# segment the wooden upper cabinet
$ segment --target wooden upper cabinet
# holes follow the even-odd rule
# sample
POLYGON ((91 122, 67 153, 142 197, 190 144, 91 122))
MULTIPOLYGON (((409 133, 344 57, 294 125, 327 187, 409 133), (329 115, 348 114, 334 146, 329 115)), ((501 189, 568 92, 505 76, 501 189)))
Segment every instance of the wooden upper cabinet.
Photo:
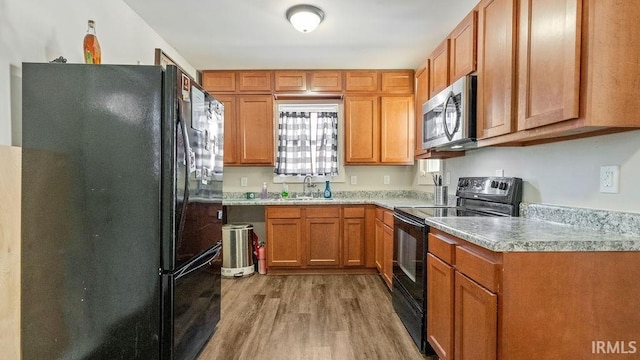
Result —
POLYGON ((528 129, 579 117, 581 37, 581 8, 582 0, 567 0, 543 1, 521 0, 520 5, 519 28, 519 50, 518 126, 519 130, 528 129))
POLYGON ((477 11, 473 10, 453 31, 450 36, 450 44, 451 48, 449 62, 449 70, 450 72, 449 83, 453 83, 460 78, 476 71, 476 65, 477 25, 477 11))
POLYGON ((273 87, 272 86, 272 71, 239 71, 238 74, 238 91, 243 92, 271 92, 273 87))
POLYGON ((391 164, 413 164, 414 160, 414 133, 413 125, 415 121, 413 98, 412 96, 384 96, 381 98, 380 115, 380 162, 391 164))
POLYGON ((206 91, 211 92, 236 92, 236 71, 203 71, 202 77, 203 87, 206 91))
POLYGON ((307 73, 304 71, 276 71, 274 75, 275 77, 275 91, 307 91, 307 73))
POLYGON ((449 84, 449 50, 450 42, 447 37, 429 56, 430 68, 429 81, 430 79, 429 93, 433 96, 446 88, 449 84))
POLYGON ((379 113, 379 96, 345 96, 344 100, 345 122, 345 164, 378 163, 379 157, 380 152, 379 148, 380 136, 379 113))
POLYGON ((384 93, 400 93, 409 94, 413 92, 414 82, 414 71, 383 71, 381 74, 381 91, 384 93))
POLYGON ((379 89, 379 80, 378 82, 379 73, 376 71, 365 71, 359 70, 357 71, 349 71, 345 72, 346 86, 345 90, 348 92, 350 91, 357 92, 377 92, 379 89))
POLYGON ((237 98, 233 95, 216 95, 216 98, 223 103, 224 107, 224 158, 223 160, 225 165, 232 164, 239 164, 239 138, 237 112, 237 98))
POLYGON ((240 160, 240 164, 269 165, 274 165, 274 140, 273 107, 273 99, 271 95, 260 96, 256 95, 250 96, 238 96, 238 111, 241 153, 240 160))
POLYGON ((477 110, 477 138, 487 138, 509 133, 515 130, 514 122, 515 46, 516 5, 514 0, 482 0, 478 6, 478 49, 477 110))
POLYGON ((341 71, 312 71, 308 73, 309 81, 309 85, 308 90, 312 92, 343 92, 343 77, 341 71))
POLYGON ((422 106, 429 98, 429 61, 427 60, 424 65, 424 66, 418 69, 415 74, 415 119, 415 130, 414 134, 415 151, 414 156, 418 157, 428 153, 423 147, 422 139, 423 135, 423 129, 422 106))

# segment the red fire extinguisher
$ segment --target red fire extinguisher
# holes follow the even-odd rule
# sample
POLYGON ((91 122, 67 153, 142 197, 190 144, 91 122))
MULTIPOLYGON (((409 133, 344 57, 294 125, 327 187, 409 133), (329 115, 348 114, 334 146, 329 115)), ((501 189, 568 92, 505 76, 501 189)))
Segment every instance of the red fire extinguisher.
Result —
POLYGON ((258 249, 258 266, 259 274, 265 274, 267 273, 266 260, 266 253, 265 244, 263 241, 258 249))

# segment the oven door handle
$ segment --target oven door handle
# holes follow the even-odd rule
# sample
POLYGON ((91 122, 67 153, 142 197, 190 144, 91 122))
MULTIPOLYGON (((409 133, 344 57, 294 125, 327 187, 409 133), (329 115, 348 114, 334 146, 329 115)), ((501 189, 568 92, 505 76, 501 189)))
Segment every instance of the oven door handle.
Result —
POLYGON ((393 215, 395 219, 399 220, 400 221, 409 225, 418 227, 422 229, 426 227, 426 224, 417 222, 405 216, 401 215, 397 213, 394 213, 393 215))

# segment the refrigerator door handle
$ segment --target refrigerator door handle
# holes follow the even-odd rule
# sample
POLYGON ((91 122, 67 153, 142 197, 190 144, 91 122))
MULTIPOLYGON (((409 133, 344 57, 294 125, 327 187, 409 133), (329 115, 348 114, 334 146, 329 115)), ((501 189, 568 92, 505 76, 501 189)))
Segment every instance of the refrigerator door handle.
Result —
POLYGON ((184 194, 181 214, 180 217, 179 227, 177 230, 176 250, 179 247, 183 237, 183 231, 186 218, 186 214, 189 198, 189 180, 191 165, 191 149, 188 136, 186 123, 185 122, 185 116, 183 116, 184 107, 179 100, 178 103, 178 111, 177 122, 181 125, 185 156, 185 173, 184 194))
POLYGON ((211 249, 203 253, 195 259, 190 264, 186 266, 174 276, 176 280, 193 272, 201 268, 210 264, 214 261, 220 256, 222 248, 222 241, 218 241, 211 249), (206 258, 207 260, 203 261, 201 260, 206 258))

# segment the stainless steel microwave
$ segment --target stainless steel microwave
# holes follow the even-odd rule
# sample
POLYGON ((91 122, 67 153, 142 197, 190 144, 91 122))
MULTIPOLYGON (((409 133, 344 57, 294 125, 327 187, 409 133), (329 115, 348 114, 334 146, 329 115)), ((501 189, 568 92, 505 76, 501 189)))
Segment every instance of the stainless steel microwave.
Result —
POLYGON ((423 104, 422 108, 423 120, 423 132, 422 141, 424 149, 447 150, 463 150, 476 147, 476 75, 470 75, 461 78, 423 104))

